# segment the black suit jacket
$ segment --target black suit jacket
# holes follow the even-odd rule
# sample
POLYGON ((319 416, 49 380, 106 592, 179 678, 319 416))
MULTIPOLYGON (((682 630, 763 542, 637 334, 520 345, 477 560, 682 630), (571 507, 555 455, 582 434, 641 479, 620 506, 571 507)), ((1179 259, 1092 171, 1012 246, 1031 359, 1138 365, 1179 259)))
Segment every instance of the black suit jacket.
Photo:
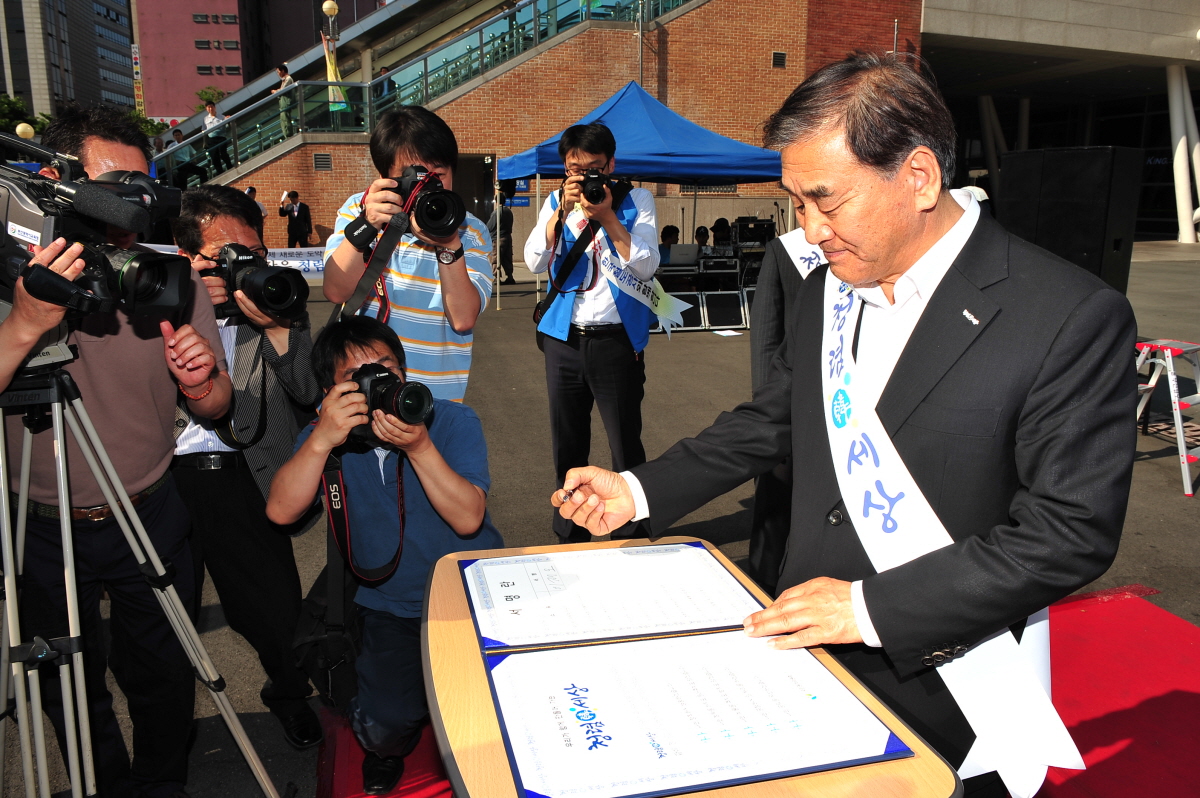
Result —
POLYGON ((924 655, 951 645, 971 645, 1008 625, 1018 631, 1028 615, 1101 576, 1115 556, 1126 509, 1135 444, 1136 375, 1133 367, 1134 319, 1126 298, 1084 271, 1005 232, 985 215, 928 303, 875 409, 909 470, 955 543, 883 573, 875 572, 851 525, 862 516, 861 499, 842 500, 834 469, 846 454, 831 455, 823 417, 821 329, 823 287, 829 267, 819 267, 802 283, 788 336, 773 362, 770 377, 750 402, 720 416, 714 426, 634 471, 646 492, 654 536, 697 507, 794 453, 791 529, 779 570, 779 591, 819 576, 863 581, 867 608, 884 647, 832 646, 831 650, 956 767, 975 737, 934 669, 921 664, 924 655))
POLYGON ((292 214, 292 205, 289 203, 279 208, 279 215, 287 218, 287 234, 306 237, 312 233, 312 224, 309 206, 305 203, 299 201, 297 214, 292 214))
POLYGON ((796 296, 804 280, 781 241, 777 237, 767 244, 755 289, 750 328, 752 360, 752 387, 756 388, 765 382, 775 353, 784 340, 796 296))

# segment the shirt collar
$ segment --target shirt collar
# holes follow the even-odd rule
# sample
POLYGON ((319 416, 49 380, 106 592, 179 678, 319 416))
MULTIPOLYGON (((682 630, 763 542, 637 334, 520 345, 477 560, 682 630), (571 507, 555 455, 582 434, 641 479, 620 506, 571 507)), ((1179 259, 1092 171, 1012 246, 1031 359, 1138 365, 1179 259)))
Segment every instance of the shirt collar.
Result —
MULTIPOLYGON (((978 222, 980 211, 979 203, 971 193, 961 189, 954 189, 948 193, 964 211, 952 227, 936 242, 897 280, 893 291, 894 307, 900 307, 915 295, 927 302, 965 245, 978 222)), ((892 306, 879 286, 854 290, 865 303, 884 308, 892 306)))

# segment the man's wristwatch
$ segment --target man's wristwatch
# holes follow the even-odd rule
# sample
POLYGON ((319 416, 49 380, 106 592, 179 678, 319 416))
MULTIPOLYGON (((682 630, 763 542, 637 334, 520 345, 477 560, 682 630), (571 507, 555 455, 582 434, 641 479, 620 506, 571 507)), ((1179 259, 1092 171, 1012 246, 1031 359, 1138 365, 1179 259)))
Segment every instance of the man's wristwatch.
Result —
POLYGON ((459 259, 464 257, 465 251, 464 246, 460 245, 456 250, 440 247, 436 248, 436 256, 439 263, 447 265, 452 263, 459 259))

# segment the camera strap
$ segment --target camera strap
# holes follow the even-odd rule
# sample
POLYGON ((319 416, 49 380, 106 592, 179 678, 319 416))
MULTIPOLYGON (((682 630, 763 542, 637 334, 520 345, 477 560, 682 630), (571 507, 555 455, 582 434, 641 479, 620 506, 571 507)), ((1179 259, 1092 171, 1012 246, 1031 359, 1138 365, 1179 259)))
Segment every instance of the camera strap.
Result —
POLYGON ((392 254, 397 247, 403 235, 410 230, 409 216, 405 213, 401 212, 394 215, 386 226, 367 259, 366 267, 349 299, 343 304, 336 307, 326 325, 327 327, 337 321, 345 314, 353 315, 373 293, 379 297, 380 303, 379 321, 386 323, 390 314, 390 306, 387 299, 386 281, 382 277, 392 254))
POLYGON ((348 498, 339 457, 331 454, 327 459, 322 475, 322 480, 329 530, 340 553, 354 575, 363 585, 374 588, 383 584, 394 574, 400 561, 403 545, 405 518, 403 475, 404 456, 399 457, 397 463, 397 473, 399 534, 395 552, 386 564, 371 568, 363 568, 354 561, 350 522, 347 507, 348 498))

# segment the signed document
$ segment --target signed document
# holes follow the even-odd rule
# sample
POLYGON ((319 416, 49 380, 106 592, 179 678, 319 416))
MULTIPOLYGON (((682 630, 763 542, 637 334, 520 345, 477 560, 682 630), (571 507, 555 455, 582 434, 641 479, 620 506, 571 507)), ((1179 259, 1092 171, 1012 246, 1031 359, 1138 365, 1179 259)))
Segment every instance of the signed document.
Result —
POLYGON ((685 631, 741 628, 744 618, 763 607, 705 547, 685 543, 629 548, 587 550, 462 562, 463 575, 484 649, 651 635, 685 631))
POLYGON ((523 794, 529 798, 579 796, 606 798, 671 794, 911 756, 911 751, 807 650, 775 651, 759 640, 735 631, 519 652, 485 654, 513 767, 523 794))

